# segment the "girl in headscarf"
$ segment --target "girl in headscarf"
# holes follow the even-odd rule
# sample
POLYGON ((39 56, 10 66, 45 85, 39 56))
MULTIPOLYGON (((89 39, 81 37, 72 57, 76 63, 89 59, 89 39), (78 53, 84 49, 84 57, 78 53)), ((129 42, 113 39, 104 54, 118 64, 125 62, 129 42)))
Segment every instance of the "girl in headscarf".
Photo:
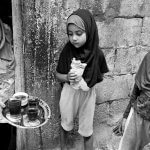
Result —
MULTIPOLYGON (((123 118, 120 124, 120 128, 122 128, 122 133, 124 130, 123 136, 120 142, 119 146, 119 150, 142 150, 146 144, 147 145, 150 141, 150 52, 148 52, 143 59, 137 72, 135 77, 135 81, 134 85, 130 99, 129 103, 123 115, 123 118)), ((119 130, 116 130, 115 133, 119 132, 119 130)))
MULTIPOLYGON (((99 47, 99 41, 97 25, 93 16, 88 10, 82 9, 78 9, 69 16, 67 20, 67 33, 69 40, 64 47, 60 55, 58 64, 56 70, 56 76, 63 84, 63 88, 61 94, 60 100, 60 104, 61 122, 62 130, 64 134, 73 129, 74 125, 73 122, 78 113, 79 119, 79 127, 78 131, 80 135, 84 137, 84 144, 85 150, 93 150, 93 120, 95 108, 95 102, 96 98, 95 89, 95 84, 101 82, 103 79, 103 74, 109 71, 108 69, 105 58, 103 53, 99 47)), ((66 138, 62 136, 62 140, 66 138)))

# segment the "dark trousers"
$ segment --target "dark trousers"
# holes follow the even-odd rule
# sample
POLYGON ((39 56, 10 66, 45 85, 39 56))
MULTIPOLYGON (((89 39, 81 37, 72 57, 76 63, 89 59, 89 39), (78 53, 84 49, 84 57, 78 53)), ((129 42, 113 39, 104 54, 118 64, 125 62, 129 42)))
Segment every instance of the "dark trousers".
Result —
POLYGON ((16 150, 16 128, 6 123, 0 123, 0 149, 5 150, 16 150))

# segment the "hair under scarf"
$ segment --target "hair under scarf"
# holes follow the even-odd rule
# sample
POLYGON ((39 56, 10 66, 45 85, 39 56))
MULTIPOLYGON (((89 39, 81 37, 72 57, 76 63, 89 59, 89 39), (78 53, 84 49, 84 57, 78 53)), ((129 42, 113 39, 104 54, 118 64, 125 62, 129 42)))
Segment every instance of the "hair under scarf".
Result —
POLYGON ((85 31, 84 21, 81 19, 82 18, 77 15, 71 15, 67 20, 67 34, 68 32, 68 25, 70 24, 74 24, 81 29, 85 31))
POLYGON ((83 74, 83 77, 89 87, 91 87, 95 85, 97 83, 103 80, 103 73, 109 72, 108 71, 108 69, 105 58, 102 51, 100 50, 99 46, 99 42, 98 31, 97 26, 95 20, 93 16, 88 10, 82 9, 78 9, 78 10, 72 13, 68 18, 67 23, 67 28, 69 23, 73 23, 74 24, 80 28, 85 30, 86 34, 86 42, 83 46, 79 48, 75 48, 70 42, 70 41, 66 44, 60 56, 59 61, 57 68, 57 72, 65 74, 68 73, 70 69, 70 66, 72 58, 74 57, 79 60, 81 60, 82 63, 87 63, 87 65, 83 74))

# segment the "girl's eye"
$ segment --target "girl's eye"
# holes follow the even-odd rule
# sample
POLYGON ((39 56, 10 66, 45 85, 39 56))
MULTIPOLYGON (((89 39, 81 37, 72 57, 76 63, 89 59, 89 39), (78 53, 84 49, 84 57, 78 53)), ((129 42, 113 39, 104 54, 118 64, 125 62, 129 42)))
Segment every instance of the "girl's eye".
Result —
POLYGON ((71 36, 74 34, 70 32, 69 33, 68 31, 68 35, 71 36))
POLYGON ((75 33, 71 32, 68 32, 68 36, 74 36, 72 35, 80 36, 84 33, 81 31, 76 31, 75 33))
POLYGON ((80 36, 84 33, 82 31, 78 31, 77 30, 76 35, 80 36))

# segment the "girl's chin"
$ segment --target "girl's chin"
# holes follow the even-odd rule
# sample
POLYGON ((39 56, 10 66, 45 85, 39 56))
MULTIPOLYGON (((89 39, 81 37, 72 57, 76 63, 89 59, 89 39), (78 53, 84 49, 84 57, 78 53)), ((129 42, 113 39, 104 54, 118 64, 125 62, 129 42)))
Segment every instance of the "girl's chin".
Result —
POLYGON ((76 48, 80 48, 82 46, 76 45, 73 46, 76 48))

